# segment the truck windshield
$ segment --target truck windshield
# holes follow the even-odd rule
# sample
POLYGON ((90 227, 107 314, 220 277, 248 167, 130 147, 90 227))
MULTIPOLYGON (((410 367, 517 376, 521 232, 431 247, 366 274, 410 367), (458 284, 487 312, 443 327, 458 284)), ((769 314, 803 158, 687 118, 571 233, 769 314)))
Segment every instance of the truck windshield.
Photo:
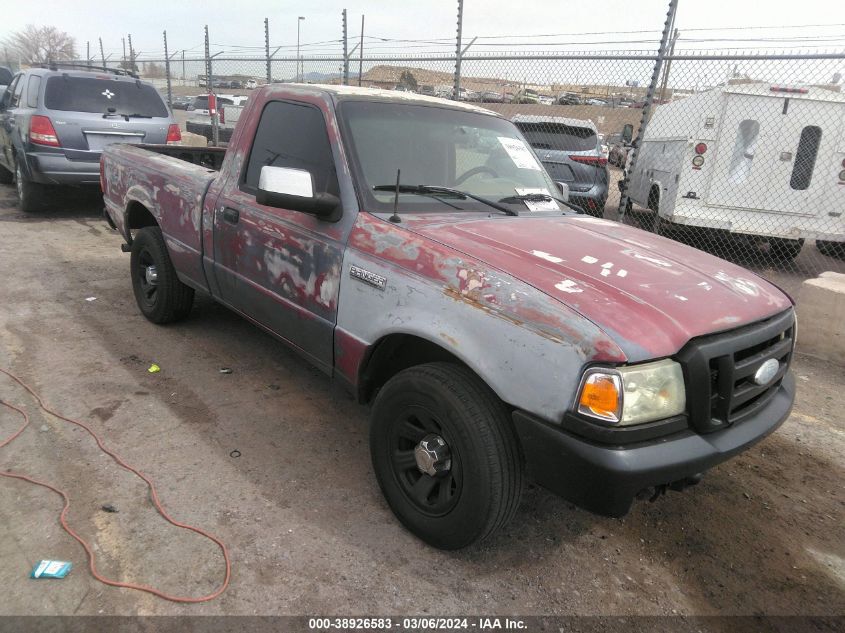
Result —
MULTIPOLYGON (((557 196, 557 188, 515 126, 507 120, 481 113, 434 106, 375 102, 344 101, 338 109, 351 155, 354 170, 369 210, 377 212, 392 211, 394 192, 383 185, 396 182, 397 169, 401 169, 401 184, 410 186, 448 187, 489 200, 499 201, 527 213, 526 202, 518 197, 529 193, 557 196)), ((450 211, 450 207, 433 196, 410 195, 401 196, 401 209, 407 212, 450 211)), ((468 197, 459 203, 462 210, 489 211, 489 206, 468 197)), ((565 207, 552 201, 544 209, 562 211, 565 207)))

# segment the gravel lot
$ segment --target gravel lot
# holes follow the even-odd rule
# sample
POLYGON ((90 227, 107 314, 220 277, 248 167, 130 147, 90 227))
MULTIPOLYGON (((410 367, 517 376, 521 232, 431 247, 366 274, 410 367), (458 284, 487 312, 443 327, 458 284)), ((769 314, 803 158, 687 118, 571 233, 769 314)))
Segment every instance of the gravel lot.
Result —
MULTIPOLYGON (((0 186, 0 364, 27 380, 58 410, 90 422, 122 455, 157 482, 162 501, 175 518, 202 526, 227 542, 234 570, 230 589, 215 602, 185 606, 98 583, 89 574, 82 549, 57 524, 62 501, 50 492, 18 481, 0 479, 0 558, 1 614, 459 614, 780 614, 845 615, 845 537, 843 368, 801 356, 794 363, 800 389, 794 413, 778 432, 740 457, 713 470, 696 489, 636 505, 627 517, 617 520, 593 516, 536 487, 529 488, 515 521, 491 542, 452 554, 430 549, 402 530, 377 490, 367 451, 367 412, 278 342, 210 300, 199 300, 189 321, 161 328, 144 321, 136 309, 128 278, 128 256, 119 250, 120 239, 100 218, 97 198, 57 191, 55 212, 24 217, 15 207, 11 186, 0 186), (29 581, 32 564, 42 557, 74 561, 73 572, 62 581, 29 581), (146 372, 153 361, 162 367, 159 374, 146 372)), ((17 441, 0 451, 0 469, 27 473, 65 488, 71 497, 70 523, 97 546, 99 568, 107 575, 193 596, 211 591, 223 576, 222 561, 214 545, 166 524, 152 509, 143 486, 101 454, 87 435, 39 412, 24 391, 2 378, 0 396, 31 411, 33 424, 17 441), (114 504, 118 513, 102 512, 102 504, 114 504)), ((0 439, 18 429, 19 419, 0 410, 0 439)), ((784 278, 800 282, 801 272, 787 271, 784 278)))

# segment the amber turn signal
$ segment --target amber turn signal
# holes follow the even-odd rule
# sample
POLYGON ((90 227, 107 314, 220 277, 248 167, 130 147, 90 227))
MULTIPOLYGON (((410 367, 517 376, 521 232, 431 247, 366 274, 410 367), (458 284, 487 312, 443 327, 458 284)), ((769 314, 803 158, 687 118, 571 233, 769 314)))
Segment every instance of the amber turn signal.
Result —
POLYGON ((617 376, 610 374, 594 373, 586 376, 581 393, 579 403, 579 411, 613 422, 619 421, 621 412, 621 382, 617 376))

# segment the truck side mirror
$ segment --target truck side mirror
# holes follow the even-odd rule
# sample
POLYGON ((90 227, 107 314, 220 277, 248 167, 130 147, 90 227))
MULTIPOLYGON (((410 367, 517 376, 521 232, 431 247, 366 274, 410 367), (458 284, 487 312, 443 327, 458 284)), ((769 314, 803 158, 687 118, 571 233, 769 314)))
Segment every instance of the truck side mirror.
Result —
POLYGON ((633 136, 633 124, 625 124, 621 134, 623 143, 631 145, 633 136))
POLYGON ((302 212, 330 221, 337 221, 340 216, 340 201, 337 197, 327 193, 319 193, 315 195, 312 174, 306 170, 285 167, 263 166, 260 173, 256 201, 260 204, 302 212))

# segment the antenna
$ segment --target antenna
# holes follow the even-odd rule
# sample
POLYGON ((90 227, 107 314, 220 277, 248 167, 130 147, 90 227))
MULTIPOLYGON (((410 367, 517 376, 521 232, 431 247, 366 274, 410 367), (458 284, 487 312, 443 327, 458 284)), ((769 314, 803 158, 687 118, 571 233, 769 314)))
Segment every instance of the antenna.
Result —
POLYGON ((397 212, 399 195, 400 191, 400 178, 401 170, 397 168, 397 175, 395 191, 394 199, 393 214, 389 217, 389 221, 396 223, 402 222, 397 212))

